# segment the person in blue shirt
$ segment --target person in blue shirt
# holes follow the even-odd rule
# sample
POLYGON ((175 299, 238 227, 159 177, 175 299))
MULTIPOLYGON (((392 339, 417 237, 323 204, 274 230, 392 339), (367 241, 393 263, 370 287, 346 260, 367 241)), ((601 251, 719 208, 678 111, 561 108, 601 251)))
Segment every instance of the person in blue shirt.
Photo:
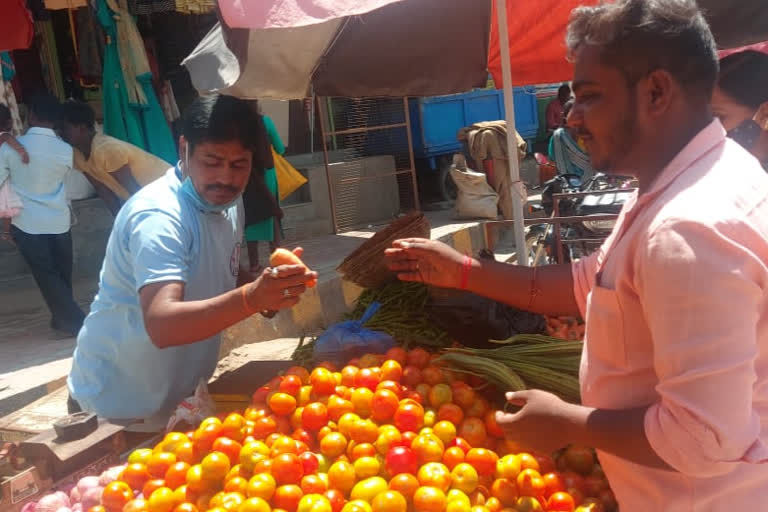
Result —
POLYGON ((3 235, 15 243, 29 267, 39 289, 51 313, 50 328, 76 337, 85 316, 73 297, 72 280, 73 252, 70 228, 71 224, 70 211, 66 195, 65 177, 73 170, 73 148, 58 137, 53 128, 59 119, 59 101, 48 93, 32 96, 28 102, 29 112, 29 130, 17 140, 26 151, 26 156, 7 144, 0 147, 0 184, 10 177, 10 183, 22 203, 21 211, 13 218, 9 235, 3 235))
POLYGON ((146 419, 166 417, 185 398, 191 396, 200 381, 209 379, 217 364, 221 331, 255 313, 266 314, 294 306, 316 274, 296 265, 266 269, 256 278, 239 265, 243 233, 242 194, 251 173, 253 155, 258 143, 252 128, 258 119, 244 101, 226 96, 214 95, 197 98, 185 113, 179 143, 181 162, 158 180, 141 189, 119 210, 108 243, 97 295, 78 338, 68 382, 70 411, 81 409, 112 419, 146 419))

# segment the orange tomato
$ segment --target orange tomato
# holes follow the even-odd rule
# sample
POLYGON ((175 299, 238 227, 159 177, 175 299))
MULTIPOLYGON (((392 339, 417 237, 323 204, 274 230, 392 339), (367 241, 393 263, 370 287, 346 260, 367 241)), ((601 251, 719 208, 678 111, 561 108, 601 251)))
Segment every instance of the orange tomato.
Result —
POLYGON ((304 407, 302 414, 302 422, 303 428, 313 431, 317 431, 327 424, 328 420, 328 413, 327 408, 324 404, 317 402, 313 402, 304 407))
POLYGON ((515 505, 518 497, 518 492, 516 482, 505 478, 499 478, 494 481, 492 485, 491 492, 492 496, 498 499, 503 506, 507 507, 511 507, 515 505))
POLYGON ((373 391, 365 387, 358 387, 352 390, 350 399, 354 407, 354 412, 361 417, 366 418, 370 416, 372 411, 372 403, 374 395, 373 391))
POLYGON ((121 480, 128 484, 133 490, 141 490, 146 483, 151 478, 146 465, 139 463, 135 463, 131 464, 128 464, 121 473, 119 480, 121 480))
POLYGON ((390 489, 398 492, 404 496, 409 503, 412 503, 414 494, 420 486, 418 479, 415 475, 407 473, 401 473, 391 478, 389 482, 389 487, 390 489))
POLYGON ((547 501, 547 512, 573 512, 576 506, 573 497, 565 492, 556 492, 549 497, 547 501))
POLYGON ((271 434, 277 432, 277 423, 273 417, 261 417, 254 422, 253 431, 253 436, 259 440, 263 440, 271 434))
POLYGON ((345 453, 347 446, 347 440, 343 434, 336 432, 331 432, 320 440, 320 450, 323 455, 330 458, 335 458, 345 453))
POLYGON ((271 500, 275 492, 277 485, 275 478, 270 473, 261 473, 253 476, 248 482, 245 495, 250 498, 255 497, 261 498, 268 501, 271 500))
POLYGON ((278 416, 288 416, 296 409, 297 403, 295 398, 290 394, 283 392, 278 392, 271 395, 268 400, 268 404, 271 410, 278 416))
POLYGON ((354 386, 354 381, 355 377, 360 370, 360 367, 354 366, 349 365, 344 367, 341 371, 342 377, 342 385, 350 388, 354 386))
POLYGON ((354 410, 354 406, 352 402, 335 394, 328 398, 327 410, 329 417, 332 421, 337 422, 345 414, 354 410))
POLYGON ((221 435, 239 442, 243 440, 245 436, 244 430, 246 425, 246 420, 241 414, 235 413, 231 413, 226 417, 222 423, 221 435))
POLYGON ((286 511, 287 512, 296 512, 299 503, 304 494, 298 485, 284 485, 276 488, 272 502, 273 506, 286 511))
POLYGON ((454 403, 463 408, 469 408, 477 399, 477 395, 473 389, 465 383, 461 382, 456 382, 452 387, 454 403))
POLYGON ((331 371, 322 367, 317 367, 310 373, 310 383, 314 392, 319 396, 328 395, 332 395, 337 384, 331 371))
POLYGON ((398 492, 393 490, 389 490, 378 494, 371 503, 373 512, 407 512, 408 505, 404 496, 398 492))
POLYGON ((278 485, 294 484, 298 485, 304 475, 303 465, 298 456, 292 453, 287 453, 279 455, 272 460, 272 465, 271 472, 275 479, 278 485))
POLYGON ((460 407, 453 403, 445 403, 438 408, 436 420, 441 421, 447 421, 452 423, 457 426, 463 422, 464 418, 464 413, 460 407))
POLYGON ((328 489, 327 483, 324 479, 317 475, 305 475, 301 481, 300 486, 304 495, 311 494, 321 494, 325 493, 328 489))
POLYGON ((376 457, 377 451, 374 445, 370 443, 358 443, 350 442, 351 451, 348 446, 348 456, 353 462, 358 459, 365 456, 372 457, 376 457))
POLYGON ((371 401, 371 416, 375 421, 382 422, 388 421, 393 417, 399 406, 399 400, 397 395, 390 390, 382 389, 375 392, 371 401))
POLYGON ((176 461, 176 457, 173 453, 161 452, 157 452, 152 454, 149 459, 146 468, 150 476, 154 478, 163 478, 168 470, 176 461))
POLYGON ((520 462, 521 470, 532 469, 540 473, 541 469, 538 460, 532 455, 524 452, 517 455, 520 462))
POLYGON ((289 394, 294 397, 297 396, 303 384, 301 377, 291 374, 287 374, 283 376, 283 377, 278 387, 278 391, 289 394))
POLYGON ((174 490, 180 487, 186 483, 186 476, 191 466, 185 462, 177 462, 170 467, 169 467, 164 476, 165 486, 174 490))
POLYGON ((448 421, 439 421, 432 427, 434 435, 442 441, 444 445, 447 445, 453 441, 457 436, 457 432, 455 424, 448 421))
POLYGON ((121 512, 122 510, 129 501, 133 500, 134 496, 132 489, 127 483, 119 481, 114 481, 106 486, 103 490, 101 500, 101 504, 105 507, 108 512, 121 512))
POLYGON ((381 366, 381 377, 383 381, 398 381, 402 378, 403 372, 403 368, 401 364, 397 361, 393 360, 386 360, 381 366))
POLYGON ((455 466, 451 472, 452 488, 459 490, 468 495, 469 495, 477 490, 480 479, 477 470, 469 464, 465 463, 460 463, 455 466))
POLYGON ((219 437, 214 442, 211 450, 225 454, 229 460, 231 465, 239 463, 240 454, 242 447, 241 443, 238 442, 226 437, 219 437))
POLYGON ((382 380, 377 386, 376 391, 383 390, 388 390, 394 393, 398 397, 398 401, 402 397, 403 393, 403 386, 399 382, 391 380, 382 380))
POLYGON ((387 455, 392 447, 401 443, 402 441, 402 435, 396 428, 393 428, 382 431, 380 430, 374 445, 378 453, 383 456, 387 455))
POLYGON ((504 432, 501 428, 496 421, 496 411, 490 409, 485 416, 485 425, 487 434, 496 438, 500 439, 504 439, 504 432))
POLYGON ((487 436, 484 422, 477 418, 469 417, 464 420, 459 427, 458 436, 468 442, 472 446, 481 446, 485 443, 487 436))
POLYGON ((451 472, 448 468, 441 463, 430 462, 420 467, 417 476, 419 482, 422 486, 433 487, 440 489, 444 492, 447 492, 450 488, 453 480, 451 472))
POLYGON ((428 487, 420 487, 414 494, 413 498, 414 510, 421 512, 444 512, 446 504, 446 497, 444 492, 438 488, 428 487))
POLYGON ((379 436, 378 426, 373 421, 365 419, 359 419, 351 425, 350 432, 350 438, 357 443, 373 443, 377 441, 379 436))
POLYGON ((485 418, 486 413, 490 410, 490 406, 486 399, 478 397, 471 405, 465 408, 465 416, 472 418, 480 418, 481 420, 485 418))
POLYGON ((456 446, 451 446, 444 451, 442 462, 450 469, 452 470, 459 464, 465 461, 465 455, 464 451, 460 448, 456 446))
POLYGON ((142 493, 145 498, 151 496, 152 492, 157 489, 165 486, 165 481, 162 479, 155 479, 147 481, 142 489, 142 493))
POLYGON ((271 512, 271 507, 267 501, 257 497, 249 498, 242 503, 237 510, 237 512, 271 512))
POLYGON ((522 496, 537 497, 545 493, 546 486, 544 481, 540 474, 535 469, 523 469, 517 477, 517 485, 519 493, 522 496))
POLYGON ((148 512, 148 504, 146 500, 142 499, 133 499, 124 506, 122 512, 148 512))
POLYGON ((154 491, 148 499, 147 502, 149 512, 172 512, 174 508, 178 505, 173 490, 167 487, 163 487, 154 491))
POLYGON ((212 452, 204 457, 200 465, 203 479, 211 481, 220 480, 224 479, 231 468, 231 464, 229 458, 224 453, 218 452, 212 452))
POLYGON ((431 462, 441 462, 444 451, 444 445, 440 439, 434 435, 430 434, 426 435, 420 435, 415 439, 411 445, 411 448, 417 457, 419 465, 422 465, 431 462))
POLYGON ((479 475, 484 476, 493 475, 496 471, 497 467, 498 457, 493 451, 482 448, 473 448, 467 453, 465 458, 466 462, 470 464, 477 469, 479 475))
POLYGON ((328 471, 328 482, 329 488, 337 489, 346 495, 352 490, 356 482, 356 473, 353 465, 347 462, 341 461, 337 461, 331 465, 328 471))
POLYGON ((249 481, 245 478, 241 476, 236 476, 226 481, 224 488, 224 492, 235 492, 243 495, 247 495, 248 483, 249 481))

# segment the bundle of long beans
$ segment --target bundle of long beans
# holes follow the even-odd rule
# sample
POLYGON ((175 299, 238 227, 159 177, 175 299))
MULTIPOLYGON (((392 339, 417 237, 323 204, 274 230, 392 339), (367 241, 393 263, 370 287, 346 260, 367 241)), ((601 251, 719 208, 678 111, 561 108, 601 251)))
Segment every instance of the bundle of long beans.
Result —
POLYGON ((486 379, 502 390, 518 390, 528 388, 534 388, 552 392, 571 402, 580 402, 580 392, 578 374, 582 348, 582 342, 566 340, 540 335, 520 335, 497 343, 501 346, 491 349, 451 348, 444 350, 439 360, 449 364, 461 371, 478 375, 486 379))
POLYGON ((377 313, 363 326, 372 330, 386 332, 401 344, 407 347, 414 344, 435 347, 445 347, 451 345, 447 334, 430 320, 425 308, 429 297, 429 290, 425 285, 418 283, 409 283, 397 281, 389 283, 378 288, 364 290, 357 301, 355 309, 348 315, 348 319, 358 320, 362 317, 366 309, 374 302, 379 302, 381 306, 377 313))

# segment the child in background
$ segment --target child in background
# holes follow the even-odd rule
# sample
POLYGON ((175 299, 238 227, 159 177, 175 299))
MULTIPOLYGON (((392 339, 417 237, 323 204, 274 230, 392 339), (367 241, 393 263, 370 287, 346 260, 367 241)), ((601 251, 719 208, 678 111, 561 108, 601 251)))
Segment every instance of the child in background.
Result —
MULTIPOLYGON (((0 238, 11 242, 10 230, 11 219, 18 214, 21 204, 20 200, 11 187, 9 176, 0 186, 0 238)), ((6 143, 19 154, 23 163, 29 163, 29 156, 24 148, 15 138, 11 132, 12 127, 11 114, 7 106, 0 104, 0 146, 6 143)))

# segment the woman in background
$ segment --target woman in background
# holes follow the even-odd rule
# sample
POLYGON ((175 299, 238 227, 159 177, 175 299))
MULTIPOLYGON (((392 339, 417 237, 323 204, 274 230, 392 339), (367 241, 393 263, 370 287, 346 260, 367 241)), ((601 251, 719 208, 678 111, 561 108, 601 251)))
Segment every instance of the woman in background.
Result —
MULTIPOLYGON (((279 203, 279 194, 277 177, 271 150, 280 155, 285 154, 285 147, 273 122, 269 116, 261 115, 263 135, 263 145, 260 156, 254 159, 254 166, 249 183, 243 196, 245 212, 245 237, 247 245, 251 272, 256 272, 260 270, 261 266, 259 262, 259 242, 269 242, 271 252, 280 246, 281 238, 280 221, 283 215, 279 203)), ((258 105, 255 101, 251 103, 252 108, 258 109, 258 105)))
POLYGON ((768 171, 768 55, 754 50, 746 50, 720 59, 720 76, 712 98, 712 107, 714 115, 718 117, 731 138, 747 149, 760 161, 764 168, 768 171))
POLYGON ((548 153, 549 159, 555 163, 559 174, 571 174, 580 176, 583 184, 596 173, 591 164, 590 158, 578 140, 574 129, 568 126, 567 122, 567 118, 573 105, 573 100, 569 100, 564 107, 564 125, 554 131, 549 143, 548 153))

